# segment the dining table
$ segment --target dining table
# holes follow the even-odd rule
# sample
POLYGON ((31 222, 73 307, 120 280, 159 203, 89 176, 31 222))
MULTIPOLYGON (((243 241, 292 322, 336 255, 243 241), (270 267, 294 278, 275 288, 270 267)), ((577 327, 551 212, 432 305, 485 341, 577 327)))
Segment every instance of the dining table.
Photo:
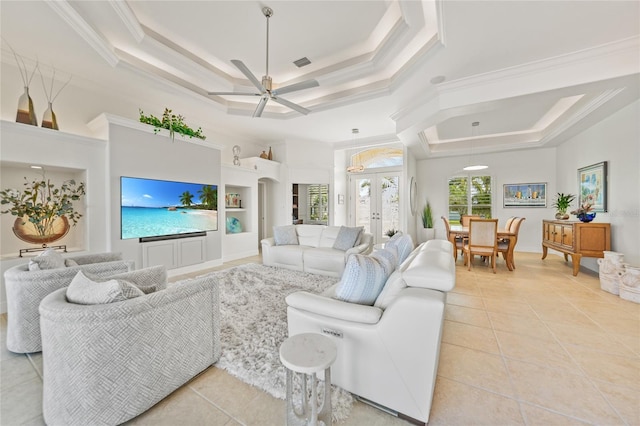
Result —
MULTIPOLYGON (((513 250, 515 246, 517 237, 516 233, 504 228, 498 228, 497 233, 497 238, 502 239, 509 240, 508 248, 505 261, 507 267, 509 271, 513 271, 513 250)), ((469 227, 464 227, 460 225, 451 225, 448 237, 448 239, 456 248, 456 242, 455 240, 458 236, 464 239, 469 237, 469 227)))

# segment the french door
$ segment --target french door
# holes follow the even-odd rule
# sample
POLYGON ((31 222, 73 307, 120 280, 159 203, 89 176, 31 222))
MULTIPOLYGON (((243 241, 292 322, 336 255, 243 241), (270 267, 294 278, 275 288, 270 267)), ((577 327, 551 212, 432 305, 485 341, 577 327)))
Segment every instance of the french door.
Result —
POLYGON ((391 230, 399 230, 399 192, 400 173, 396 171, 351 175, 351 184, 352 216, 354 220, 355 226, 364 226, 364 231, 374 235, 374 244, 382 243, 389 238, 385 234, 391 230))

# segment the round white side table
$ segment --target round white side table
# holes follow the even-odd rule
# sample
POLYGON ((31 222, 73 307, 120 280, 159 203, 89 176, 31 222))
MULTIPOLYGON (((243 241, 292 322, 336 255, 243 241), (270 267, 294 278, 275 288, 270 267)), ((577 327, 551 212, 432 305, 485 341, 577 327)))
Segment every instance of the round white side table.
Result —
POLYGON ((279 351, 282 364, 287 368, 286 377, 286 425, 318 425, 320 421, 326 426, 332 425, 330 365, 336 360, 337 350, 335 343, 330 339, 320 334, 310 333, 304 333, 289 337, 282 344, 279 351), (301 373, 301 410, 296 410, 293 398, 293 373, 301 373), (324 370, 325 386, 324 397, 319 407, 317 391, 317 373, 324 370), (311 394, 311 400, 308 399, 307 390, 307 380, 310 380, 311 394))

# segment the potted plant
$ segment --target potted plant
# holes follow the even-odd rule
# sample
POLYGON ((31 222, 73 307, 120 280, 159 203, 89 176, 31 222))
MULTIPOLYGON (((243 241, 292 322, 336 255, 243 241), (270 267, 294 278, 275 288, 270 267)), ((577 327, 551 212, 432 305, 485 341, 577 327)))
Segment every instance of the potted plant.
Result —
POLYGON ((16 236, 26 242, 40 244, 50 243, 63 237, 69 230, 69 220, 75 226, 77 222, 82 216, 74 207, 73 202, 80 200, 85 193, 85 184, 82 182, 78 184, 73 180, 64 181, 59 188, 43 175, 42 179, 35 179, 29 182, 26 177, 23 190, 7 189, 0 191, 0 205, 11 205, 8 209, 0 211, 3 214, 10 213, 17 217, 14 223, 13 230, 16 236))
POLYGON ((435 230, 433 227, 433 214, 432 209, 429 202, 427 200, 421 213, 422 227, 418 229, 418 241, 421 243, 435 238, 435 230))
POLYGON ((575 195, 571 194, 558 193, 554 202, 552 205, 556 210, 555 218, 558 219, 565 220, 569 219, 569 215, 567 214, 567 210, 575 198, 575 195))
POLYGON ((139 113, 139 120, 140 122, 154 126, 154 132, 158 133, 161 129, 165 129, 169 130, 169 134, 172 141, 174 141, 175 133, 179 133, 190 138, 196 137, 205 141, 206 137, 202 132, 201 128, 194 130, 184 123, 184 116, 173 114, 171 109, 165 108, 161 119, 158 118, 151 114, 146 116, 140 108, 139 113))

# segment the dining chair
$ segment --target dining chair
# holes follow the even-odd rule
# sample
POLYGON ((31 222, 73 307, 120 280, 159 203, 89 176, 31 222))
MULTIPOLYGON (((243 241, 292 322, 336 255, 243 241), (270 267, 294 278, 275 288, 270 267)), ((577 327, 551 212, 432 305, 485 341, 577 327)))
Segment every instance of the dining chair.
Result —
POLYGON ((512 223, 517 217, 513 216, 512 216, 508 218, 505 224, 505 225, 504 229, 509 230, 512 223))
MULTIPOLYGON (((455 247, 453 251, 454 260, 456 260, 457 262, 458 250, 463 250, 463 239, 460 237, 456 235, 454 238, 455 243, 455 247)), ((451 241, 451 236, 452 232, 450 226, 449 220, 445 216, 441 216, 442 220, 444 221, 447 240, 451 241)))
POLYGON ((497 248, 498 244, 497 239, 498 219, 487 219, 471 218, 469 222, 469 233, 468 240, 463 244, 464 259, 465 263, 468 267, 468 270, 471 270, 471 266, 474 255, 479 255, 490 259, 493 273, 496 273, 496 264, 497 248))
POLYGON ((469 222, 471 218, 480 218, 480 216, 479 215, 475 215, 471 214, 473 215, 462 215, 460 221, 462 226, 465 227, 469 227, 469 222))
POLYGON ((513 256, 513 252, 518 239, 519 230, 522 223, 527 218, 517 217, 511 222, 510 227, 505 229, 507 229, 516 235, 511 239, 504 239, 498 242, 498 252, 502 253, 503 257, 507 263, 511 266, 511 269, 515 269, 515 264, 513 256), (509 260, 508 256, 509 251, 511 251, 512 255, 509 260), (510 250, 510 246, 511 242, 513 245, 513 249, 510 250))

